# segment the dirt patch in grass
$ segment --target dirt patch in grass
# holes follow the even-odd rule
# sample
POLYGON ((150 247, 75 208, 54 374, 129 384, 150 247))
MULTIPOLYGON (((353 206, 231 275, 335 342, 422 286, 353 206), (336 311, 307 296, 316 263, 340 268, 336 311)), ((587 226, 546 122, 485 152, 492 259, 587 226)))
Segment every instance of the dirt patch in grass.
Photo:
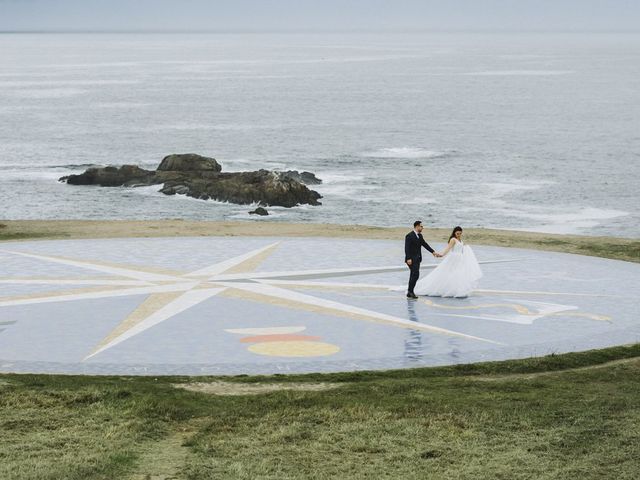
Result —
POLYGON ((157 442, 149 442, 146 446, 146 448, 139 457, 134 472, 127 478, 130 480, 176 480, 184 477, 180 476, 178 470, 187 460, 189 456, 189 450, 187 446, 188 439, 197 433, 199 429, 204 428, 206 422, 201 419, 195 418, 187 421, 183 423, 173 432, 157 442))
POLYGON ((322 391, 336 388, 345 384, 335 383, 243 383, 216 381, 214 382, 195 382, 180 384, 174 384, 174 387, 184 389, 190 391, 210 394, 215 395, 256 395, 286 390, 293 391, 322 391))

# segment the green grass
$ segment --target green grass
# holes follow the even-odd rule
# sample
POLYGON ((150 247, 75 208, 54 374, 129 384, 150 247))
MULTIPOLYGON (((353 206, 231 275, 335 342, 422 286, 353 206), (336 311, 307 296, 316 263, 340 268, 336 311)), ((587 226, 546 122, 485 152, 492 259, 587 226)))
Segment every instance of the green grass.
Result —
POLYGON ((217 396, 174 388, 174 383, 214 380, 207 377, 98 377, 30 375, 0 375, 0 479, 225 478, 405 478, 464 479, 468 478, 541 479, 638 479, 640 472, 640 344, 630 346, 522 360, 449 367, 377 372, 261 377, 234 377, 233 382, 336 382, 342 385, 330 391, 282 391, 250 396, 217 396))
POLYGON ((20 230, 16 230, 12 228, 9 228, 7 224, 0 223, 0 241, 13 241, 17 240, 40 239, 55 237, 64 237, 69 236, 62 232, 46 232, 42 231, 20 230))
POLYGON ((631 261, 640 262, 640 241, 634 241, 624 245, 608 242, 595 243, 593 244, 580 246, 580 253, 591 255, 631 261))
POLYGON ((19 240, 23 240, 43 238, 50 236, 46 234, 31 233, 27 232, 24 233, 20 232, 4 232, 0 229, 0 241, 19 240))

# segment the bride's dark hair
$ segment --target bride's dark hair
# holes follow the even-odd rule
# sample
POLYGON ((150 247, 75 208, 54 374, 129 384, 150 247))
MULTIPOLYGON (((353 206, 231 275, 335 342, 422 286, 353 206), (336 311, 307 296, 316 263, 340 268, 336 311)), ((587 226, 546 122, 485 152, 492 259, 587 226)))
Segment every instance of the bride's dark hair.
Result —
POLYGON ((462 232, 463 230, 460 226, 456 226, 453 230, 448 240, 449 241, 453 238, 454 238, 457 231, 458 231, 462 232))

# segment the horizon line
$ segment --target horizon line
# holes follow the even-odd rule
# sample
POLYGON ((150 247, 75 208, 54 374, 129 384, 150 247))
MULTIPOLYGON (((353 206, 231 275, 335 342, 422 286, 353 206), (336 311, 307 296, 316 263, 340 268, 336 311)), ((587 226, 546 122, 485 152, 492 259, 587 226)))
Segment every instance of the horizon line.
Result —
POLYGON ((286 34, 315 33, 394 33, 398 34, 407 33, 572 33, 640 33, 640 29, 609 29, 603 28, 585 29, 581 28, 553 29, 531 29, 501 28, 497 29, 483 28, 470 29, 460 28, 361 28, 354 29, 328 28, 273 29, 245 28, 237 28, 205 29, 160 29, 154 28, 128 29, 84 29, 66 28, 44 29, 26 29, 8 30, 0 29, 0 34, 122 34, 126 33, 149 34, 225 34, 240 33, 263 34, 281 33, 286 34))

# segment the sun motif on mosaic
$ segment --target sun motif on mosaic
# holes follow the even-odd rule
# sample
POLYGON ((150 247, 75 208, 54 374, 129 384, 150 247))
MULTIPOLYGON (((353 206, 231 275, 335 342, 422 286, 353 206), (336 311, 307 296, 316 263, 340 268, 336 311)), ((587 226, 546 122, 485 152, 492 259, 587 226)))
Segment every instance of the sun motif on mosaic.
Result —
POLYGON ((236 329, 224 329, 229 333, 250 335, 240 338, 240 342, 244 344, 249 344, 248 349, 250 352, 261 355, 283 357, 310 357, 327 356, 332 355, 340 351, 340 348, 336 345, 323 342, 320 336, 305 335, 298 333, 307 329, 303 326, 295 326, 291 327, 252 328, 236 329))

